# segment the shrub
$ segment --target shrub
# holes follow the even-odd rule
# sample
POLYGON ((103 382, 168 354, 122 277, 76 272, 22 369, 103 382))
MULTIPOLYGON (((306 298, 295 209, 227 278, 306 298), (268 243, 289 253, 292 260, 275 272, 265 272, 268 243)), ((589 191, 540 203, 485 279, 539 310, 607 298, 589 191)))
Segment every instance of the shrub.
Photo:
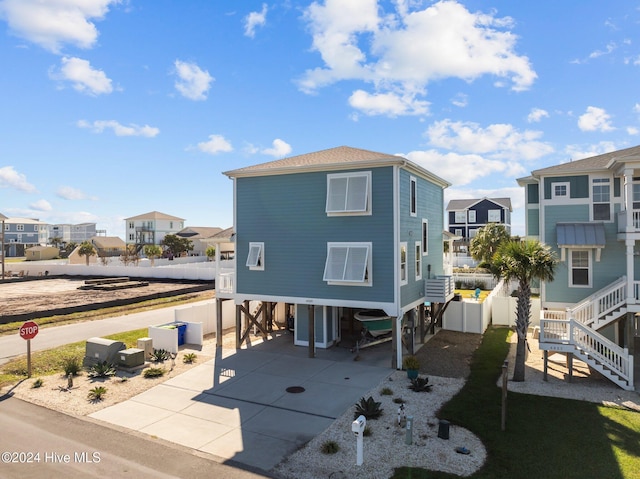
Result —
POLYGON ((389 388, 388 387, 384 387, 380 392, 381 395, 387 395, 385 396, 392 395, 393 395, 393 391, 389 388))
POLYGON ((381 407, 381 402, 376 402, 371 395, 370 397, 366 399, 363 396, 357 404, 356 402, 356 407, 354 415, 354 419, 358 418, 362 414, 367 420, 371 419, 375 419, 379 418, 382 414, 383 410, 381 407))
POLYGON ((428 377, 418 377, 411 380, 411 384, 409 388, 416 392, 429 392, 432 386, 428 384, 428 377))
POLYGON ((373 434, 372 430, 369 426, 365 426, 365 428, 363 432, 363 437, 369 437, 373 434))
POLYGON ((146 378, 154 378, 163 376, 165 373, 165 369, 163 368, 152 367, 147 369, 143 372, 143 376, 146 378))
POLYGON ((196 362, 197 356, 195 353, 185 353, 183 357, 183 362, 186 364, 191 364, 195 362, 196 362))
POLYGON ((33 383, 31 387, 34 388, 40 388, 44 383, 43 379, 39 378, 33 382, 33 383))
POLYGON ((94 364, 89 368, 88 375, 91 378, 97 378, 110 377, 116 375, 116 369, 114 365, 106 362, 108 361, 102 361, 104 362, 94 364))
POLYGON ((420 363, 417 357, 413 355, 412 355, 405 357, 403 360, 403 368, 407 370, 419 370, 420 366, 420 363))
POLYGON ((164 349, 154 349, 152 353, 150 355, 150 359, 154 362, 161 362, 170 359, 171 355, 172 354, 168 351, 164 349))
POLYGON ((90 390, 88 394, 88 399, 94 401, 101 401, 106 394, 107 390, 107 388, 103 386, 97 386, 90 390))
POLYGON ((65 376, 69 376, 70 374, 73 376, 77 376, 82 369, 81 359, 77 356, 68 356, 63 358, 62 363, 65 376))
POLYGON ((399 397, 397 397, 393 399, 393 402, 396 404, 404 404, 406 402, 403 398, 399 397))
POLYGON ((321 452, 324 454, 334 454, 338 452, 340 448, 338 443, 337 442, 332 440, 329 440, 324 442, 321 446, 321 452))

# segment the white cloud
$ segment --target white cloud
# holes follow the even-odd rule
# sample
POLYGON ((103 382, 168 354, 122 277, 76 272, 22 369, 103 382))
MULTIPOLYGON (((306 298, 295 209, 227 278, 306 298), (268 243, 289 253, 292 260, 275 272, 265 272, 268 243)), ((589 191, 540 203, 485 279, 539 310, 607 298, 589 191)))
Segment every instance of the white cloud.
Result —
POLYGON ((596 107, 589 106, 584 114, 579 117, 578 122, 578 127, 583 131, 598 131, 602 132, 611 131, 615 129, 611 124, 611 117, 604 109, 596 107))
POLYGON ((17 172, 12 166, 6 166, 4 167, 0 167, 0 188, 12 188, 23 192, 30 193, 37 192, 36 187, 28 182, 25 175, 17 172))
POLYGON ((640 132, 640 130, 636 127, 630 126, 626 128, 627 134, 634 136, 639 134, 640 132))
POLYGON ((460 186, 468 184, 480 178, 488 176, 494 173, 505 173, 509 168, 509 164, 502 161, 489 159, 477 154, 462 154, 450 152, 444 154, 432 149, 433 150, 414 151, 401 155, 430 171, 453 184, 460 186))
POLYGON ((362 90, 355 90, 349 99, 349 104, 354 108, 370 116, 381 114, 393 117, 400 115, 419 115, 428 114, 428 109, 429 103, 425 101, 417 100, 414 95, 405 95, 401 96, 395 93, 377 93, 371 94, 362 90))
POLYGON ((91 20, 102 20, 107 13, 110 6, 118 4, 122 0, 5 0, 0 3, 0 15, 6 19, 10 29, 13 34, 36 44, 54 53, 59 53, 63 44, 71 44, 84 49, 93 47, 98 37, 98 32, 95 25, 91 20))
POLYGON ((601 56, 611 54, 617 47, 617 46, 614 42, 610 42, 612 43, 607 44, 605 50, 596 50, 592 52, 589 56, 591 59, 600 57, 601 56))
POLYGON ((47 200, 42 199, 30 204, 29 205, 29 209, 30 208, 37 211, 50 211, 53 209, 51 205, 47 200))
MULTIPOLYGON (((67 200, 83 200, 88 198, 87 194, 80 190, 72 187, 66 186, 62 186, 56 191, 56 195, 61 198, 67 200)), ((90 198, 94 200, 97 198, 90 198)))
POLYGON ((272 143, 272 148, 266 148, 261 150, 261 153, 272 156, 277 158, 281 158, 286 156, 291 153, 292 149, 290 145, 284 141, 280 139, 275 139, 272 143))
POLYGON ((476 123, 470 122, 454 122, 448 119, 433 123, 427 130, 426 135, 429 139, 430 144, 437 147, 466 153, 483 154, 495 159, 503 159, 516 161, 527 160, 534 160, 553 152, 553 146, 538 140, 543 134, 538 131, 527 130, 523 132, 519 131, 510 124, 493 124, 484 129, 476 123))
POLYGON ((540 122, 542 118, 547 118, 549 117, 549 113, 545 110, 538 108, 533 108, 527 117, 527 121, 530 123, 536 122, 540 122))
POLYGON ((468 95, 467 95, 463 93, 458 93, 451 101, 453 105, 462 108, 467 106, 468 104, 468 95))
POLYGON ((221 135, 210 135, 208 141, 198 143, 198 149, 203 152, 211 154, 216 154, 222 152, 228 152, 233 151, 233 148, 230 142, 229 142, 221 135))
POLYGON ((89 61, 74 57, 63 57, 61 61, 61 65, 59 70, 52 70, 50 74, 51 78, 71 82, 74 89, 79 92, 91 95, 109 94, 113 91, 112 82, 103 71, 92 68, 89 61))
POLYGON ((636 103, 633 108, 633 111, 637 113, 640 113, 640 103, 636 103))
POLYGON ((154 137, 158 135, 160 131, 158 128, 147 125, 141 126, 135 124, 131 124, 127 126, 121 124, 114 120, 98 120, 91 123, 81 119, 77 124, 78 127, 91 129, 97 133, 101 133, 107 129, 111 129, 116 136, 133 136, 154 137))
POLYGON ((267 4, 263 2, 262 6, 262 10, 259 12, 250 12, 245 18, 245 36, 252 38, 254 37, 256 27, 260 26, 264 26, 266 23, 266 17, 268 9, 267 4))
POLYGON ((626 146, 621 146, 609 141, 604 141, 596 144, 583 146, 584 145, 568 145, 564 150, 569 160, 575 161, 576 160, 587 158, 615 151, 625 147, 626 146))
MULTIPOLYGON (((440 1, 422 10, 414 8, 420 2, 395 1, 396 13, 385 14, 376 0, 325 0, 322 4, 314 1, 304 13, 313 37, 313 47, 321 56, 324 66, 307 71, 299 81, 299 89, 311 94, 324 86, 343 80, 360 80, 373 85, 372 98, 391 91, 401 97, 423 94, 429 82, 446 78, 459 78, 469 82, 485 75, 492 75, 500 79, 508 80, 516 91, 528 89, 537 77, 527 57, 515 53, 516 36, 509 30, 514 22, 509 18, 496 18, 494 14, 472 13, 455 0, 440 1)), ((413 112, 409 108, 404 114, 413 112)))
POLYGON ((185 97, 192 100, 206 100, 211 84, 215 79, 206 70, 202 70, 197 64, 193 63, 176 60, 174 64, 175 68, 175 73, 178 77, 175 83, 175 88, 185 97))

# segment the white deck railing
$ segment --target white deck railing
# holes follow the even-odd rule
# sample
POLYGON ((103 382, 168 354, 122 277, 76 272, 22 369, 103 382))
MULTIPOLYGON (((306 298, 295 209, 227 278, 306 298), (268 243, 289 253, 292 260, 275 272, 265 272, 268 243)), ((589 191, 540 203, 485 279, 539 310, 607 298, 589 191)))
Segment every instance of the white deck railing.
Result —
POLYGON ((453 297, 455 290, 455 283, 452 276, 438 276, 434 279, 427 279, 424 281, 425 287, 425 301, 440 303, 444 303, 448 301, 453 297))
POLYGON ((610 377, 611 380, 623 388, 633 390, 633 356, 629 355, 628 350, 617 345, 587 326, 572 319, 555 320, 541 319, 539 342, 541 346, 546 345, 546 349, 574 353, 582 360, 597 369, 610 371, 619 377, 610 377))

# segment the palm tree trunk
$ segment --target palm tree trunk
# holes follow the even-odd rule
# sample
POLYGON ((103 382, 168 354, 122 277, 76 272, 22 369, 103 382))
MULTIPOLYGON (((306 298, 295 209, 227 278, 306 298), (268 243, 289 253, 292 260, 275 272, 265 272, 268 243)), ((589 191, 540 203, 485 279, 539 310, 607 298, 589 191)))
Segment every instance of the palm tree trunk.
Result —
POLYGON ((513 377, 513 381, 522 382, 525 380, 525 365, 527 349, 527 334, 531 310, 531 304, 530 299, 531 295, 530 284, 527 282, 521 281, 519 286, 517 302, 517 311, 516 330, 518 337, 513 377))

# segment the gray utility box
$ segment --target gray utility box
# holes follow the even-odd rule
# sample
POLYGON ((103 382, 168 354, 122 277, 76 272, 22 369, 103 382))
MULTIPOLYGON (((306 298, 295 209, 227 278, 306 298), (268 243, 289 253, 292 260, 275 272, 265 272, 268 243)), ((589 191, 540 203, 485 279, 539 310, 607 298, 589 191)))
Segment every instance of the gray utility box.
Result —
POLYGON ((117 362, 118 366, 129 368, 137 367, 145 364, 145 358, 144 356, 145 352, 143 349, 134 348, 130 348, 117 352, 117 362))
POLYGON ((146 360, 150 359, 152 352, 153 354, 153 349, 152 338, 146 337, 144 338, 139 338, 137 341, 137 348, 145 350, 144 351, 144 359, 146 360))
POLYGON ((115 365, 117 357, 116 356, 119 351, 126 349, 126 345, 122 342, 96 337, 94 337, 87 340, 85 357, 82 364, 86 367, 89 367, 95 364, 105 362, 115 365))

